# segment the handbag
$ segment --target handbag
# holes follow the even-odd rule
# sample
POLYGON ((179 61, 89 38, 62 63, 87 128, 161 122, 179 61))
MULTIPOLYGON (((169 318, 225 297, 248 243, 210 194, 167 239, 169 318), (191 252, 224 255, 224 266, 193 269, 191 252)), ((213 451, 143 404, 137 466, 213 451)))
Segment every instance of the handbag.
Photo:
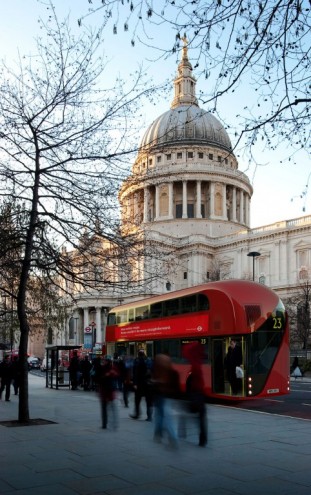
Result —
POLYGON ((244 373, 243 369, 239 366, 236 366, 236 378, 244 378, 244 373))

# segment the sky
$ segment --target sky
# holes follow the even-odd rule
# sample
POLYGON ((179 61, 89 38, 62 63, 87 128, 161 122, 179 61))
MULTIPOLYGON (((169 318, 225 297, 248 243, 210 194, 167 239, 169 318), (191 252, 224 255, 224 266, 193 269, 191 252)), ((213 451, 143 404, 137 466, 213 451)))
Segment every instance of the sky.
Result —
MULTIPOLYGON (((279 148, 273 152, 265 148, 255 148, 256 163, 248 164, 244 156, 238 154, 239 169, 248 176, 254 189, 254 193, 251 202, 251 227, 255 228, 283 220, 287 220, 311 214, 311 184, 311 157, 302 151, 295 155, 295 162, 279 161, 292 151, 289 144, 288 148, 279 148)), ((48 11, 46 5, 41 0, 0 0, 0 60, 4 60, 10 65, 17 58, 17 54, 27 54, 34 51, 35 47, 34 37, 42 35, 39 28, 38 17, 45 17, 48 11)), ((110 25, 108 30, 104 32, 105 42, 104 51, 109 60, 108 79, 119 75, 124 78, 142 63, 150 78, 158 84, 175 77, 178 61, 173 57, 166 60, 153 60, 149 49, 136 43, 134 48, 130 45, 131 33, 126 33, 118 28, 118 35, 114 35, 110 25)), ((75 30, 79 30, 77 20, 89 7, 88 0, 55 0, 56 11, 61 20, 70 10, 70 19, 75 30)), ((145 128, 157 117, 169 109, 173 96, 173 82, 170 90, 155 104, 146 105, 142 110, 145 128)), ((223 122, 228 115, 232 121, 233 114, 237 112, 239 101, 227 100, 221 109, 223 122)), ((100 16, 95 15, 85 20, 85 25, 89 22, 96 26, 100 16)), ((204 85, 208 84, 208 80, 197 80, 197 94, 204 85)), ((247 87, 244 92, 247 96, 247 87)), ((191 61, 191 54, 189 50, 189 56, 191 61)), ((202 106, 208 111, 208 107, 202 106)))

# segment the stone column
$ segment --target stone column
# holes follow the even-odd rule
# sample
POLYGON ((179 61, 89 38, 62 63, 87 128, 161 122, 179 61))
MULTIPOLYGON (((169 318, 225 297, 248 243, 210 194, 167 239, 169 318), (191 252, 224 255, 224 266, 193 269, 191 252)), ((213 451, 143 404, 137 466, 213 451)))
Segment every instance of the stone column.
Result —
POLYGON ((156 185, 155 188, 155 220, 158 220, 160 215, 160 204, 159 197, 160 189, 159 185, 156 185))
POLYGON ((148 186, 145 186, 144 189, 144 205, 143 218, 143 222, 145 223, 149 221, 148 215, 149 201, 149 191, 148 186))
POLYGON ((90 320, 89 312, 89 308, 87 307, 88 308, 83 308, 83 334, 86 327, 89 326, 90 320))
POLYGON ((102 334, 101 317, 101 307, 96 307, 96 336, 95 343, 98 342, 103 342, 102 334))
POLYGON ((183 190, 182 207, 182 218, 187 218, 187 181, 183 181, 183 190))
POLYGON ((223 219, 227 220, 228 219, 227 214, 227 206, 226 189, 226 184, 223 184, 222 190, 222 205, 223 215, 223 219))
POLYGON ((248 227, 250 226, 250 212, 249 208, 250 204, 249 199, 249 197, 246 193, 245 198, 245 222, 248 227))
POLYGON ((201 207, 201 181, 198 180, 196 183, 197 192, 196 208, 196 218, 202 218, 201 207))
POLYGON ((236 201, 236 187, 233 187, 232 192, 232 220, 236 222, 237 220, 236 210, 237 206, 236 201))
POLYGON ((242 189, 240 191, 240 223, 244 224, 244 193, 242 189))
POLYGON ((212 182, 210 184, 210 218, 215 218, 215 184, 216 183, 212 182))
POLYGON ((133 196, 133 203, 134 221, 134 225, 138 225, 138 194, 136 191, 133 196))
POLYGON ((169 209, 168 213, 169 219, 173 219, 174 218, 173 207, 173 182, 170 182, 169 184, 168 182, 169 200, 169 209))

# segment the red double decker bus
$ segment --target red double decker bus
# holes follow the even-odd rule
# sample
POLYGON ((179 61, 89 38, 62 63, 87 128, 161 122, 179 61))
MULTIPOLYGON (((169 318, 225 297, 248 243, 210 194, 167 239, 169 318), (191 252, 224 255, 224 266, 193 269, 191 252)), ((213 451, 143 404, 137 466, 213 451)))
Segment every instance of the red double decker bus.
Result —
POLYGON ((254 282, 238 280, 213 282, 118 306, 109 312, 106 333, 107 353, 112 354, 135 356, 140 349, 144 349, 146 355, 152 358, 159 353, 168 353, 180 374, 182 386, 184 387, 190 366, 184 357, 183 346, 196 340, 205 346, 203 365, 206 395, 213 398, 244 399, 281 395, 289 393, 289 331, 288 320, 284 306, 277 294, 265 286, 254 282), (243 375, 237 396, 230 385, 226 368, 226 357, 231 339, 236 341, 241 350, 243 375))

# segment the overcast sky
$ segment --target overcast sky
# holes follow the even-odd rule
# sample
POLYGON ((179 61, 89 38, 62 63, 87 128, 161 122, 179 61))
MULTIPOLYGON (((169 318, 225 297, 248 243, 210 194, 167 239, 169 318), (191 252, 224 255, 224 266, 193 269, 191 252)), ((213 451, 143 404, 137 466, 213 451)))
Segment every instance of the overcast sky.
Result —
MULTIPOLYGON (((238 156, 239 164, 239 169, 247 174, 254 188, 254 192, 251 203, 251 227, 256 227, 282 220, 287 220, 306 215, 311 214, 311 196, 308 192, 307 184, 311 189, 311 159, 306 152, 300 152, 296 157, 296 164, 286 161, 281 165, 279 161, 292 152, 290 148, 281 148, 274 152, 264 149, 256 148, 257 160, 262 164, 258 166, 245 164, 242 156, 238 156)), ((38 16, 46 16, 47 8, 37 0, 11 0, 0 2, 0 60, 5 59, 8 64, 17 57, 18 50, 22 54, 31 52, 34 48, 33 38, 43 33, 39 31, 38 16)), ((124 33, 121 29, 114 36, 110 27, 105 34, 105 53, 110 61, 108 74, 113 77, 117 74, 124 78, 142 63, 154 81, 160 83, 168 78, 173 79, 177 66, 176 60, 173 56, 168 60, 151 61, 151 55, 149 50, 137 44, 132 48, 130 44, 130 33, 124 33)), ((77 19, 89 8, 88 0, 54 0, 60 19, 71 10, 71 20, 75 29, 79 29, 77 25, 77 19)), ((146 127, 159 115, 169 109, 173 96, 173 83, 171 89, 156 105, 152 105, 143 109, 144 119, 146 127)), ((233 112, 237 113, 238 101, 231 101, 224 106, 222 118, 226 121, 227 114, 229 120, 233 118, 233 112)), ((197 90, 204 89, 203 85, 208 84, 208 80, 198 80, 197 90)), ((100 16, 90 19, 93 24, 99 21, 100 16)))

